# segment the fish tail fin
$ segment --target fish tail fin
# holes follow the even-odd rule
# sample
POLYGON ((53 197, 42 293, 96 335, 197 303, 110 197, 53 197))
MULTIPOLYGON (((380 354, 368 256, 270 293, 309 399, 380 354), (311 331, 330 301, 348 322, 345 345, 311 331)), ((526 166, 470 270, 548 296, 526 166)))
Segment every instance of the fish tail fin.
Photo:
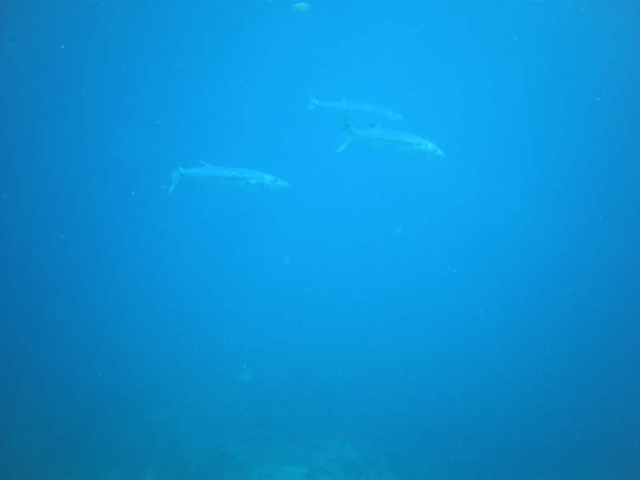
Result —
POLYGON ((167 193, 171 193, 176 189, 177 185, 182 177, 183 173, 183 169, 177 161, 176 160, 174 169, 172 173, 171 180, 171 184, 169 188, 167 193))
POLYGON ((343 142, 337 150, 336 153, 342 153, 351 143, 353 139, 353 130, 354 132, 353 126, 349 120, 346 117, 344 120, 344 129, 346 136, 345 140, 343 142))
POLYGON ((313 111, 319 106, 319 102, 315 96, 311 92, 308 105, 308 109, 309 111, 313 111))

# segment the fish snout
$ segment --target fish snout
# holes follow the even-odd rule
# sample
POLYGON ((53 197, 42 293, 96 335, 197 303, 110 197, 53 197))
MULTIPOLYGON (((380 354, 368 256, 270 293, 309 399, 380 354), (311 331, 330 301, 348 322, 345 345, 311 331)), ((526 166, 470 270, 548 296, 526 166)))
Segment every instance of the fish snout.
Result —
POLYGON ((269 183, 270 187, 273 189, 285 189, 290 187, 290 183, 285 180, 275 177, 273 177, 269 183))

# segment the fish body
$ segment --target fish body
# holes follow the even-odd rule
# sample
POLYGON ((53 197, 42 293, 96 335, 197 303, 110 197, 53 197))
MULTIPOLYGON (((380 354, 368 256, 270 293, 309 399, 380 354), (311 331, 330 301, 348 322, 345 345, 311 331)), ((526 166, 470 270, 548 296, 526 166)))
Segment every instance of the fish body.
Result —
POLYGON ((296 2, 291 5, 292 10, 296 12, 308 12, 311 10, 311 6, 309 3, 303 2, 296 2))
POLYGON ((284 180, 272 175, 262 172, 249 169, 217 166, 204 163, 201 166, 188 168, 178 166, 173 170, 171 184, 167 193, 173 192, 181 180, 192 180, 200 183, 240 189, 254 190, 277 190, 287 188, 291 185, 284 180))
POLYGON ((361 103, 349 102, 345 100, 331 101, 321 101, 312 96, 308 105, 309 110, 312 111, 317 109, 326 111, 344 117, 351 117, 355 114, 367 115, 370 118, 381 120, 386 120, 399 121, 403 119, 403 115, 396 111, 387 108, 365 103, 361 103))
POLYGON ((355 128, 347 121, 345 124, 345 130, 347 137, 343 144, 338 148, 337 153, 344 151, 350 144, 354 140, 376 147, 389 147, 401 152, 409 154, 426 155, 435 155, 440 157, 444 157, 444 152, 436 145, 432 142, 414 134, 400 131, 383 128, 375 125, 367 128, 355 128))

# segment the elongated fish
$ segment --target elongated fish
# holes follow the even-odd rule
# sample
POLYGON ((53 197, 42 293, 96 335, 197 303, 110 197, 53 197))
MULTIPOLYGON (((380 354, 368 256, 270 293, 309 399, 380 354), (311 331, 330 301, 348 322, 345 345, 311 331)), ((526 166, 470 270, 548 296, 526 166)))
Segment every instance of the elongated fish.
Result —
POLYGON ((198 167, 186 168, 178 166, 174 169, 168 193, 173 192, 181 180, 188 179, 208 184, 241 189, 250 189, 273 190, 288 188, 290 184, 284 180, 269 174, 263 172, 247 169, 216 166, 202 162, 202 165, 198 167))
POLYGON ((348 102, 344 100, 334 101, 321 101, 311 96, 308 106, 310 111, 318 109, 324 110, 333 113, 337 115, 350 117, 354 114, 362 114, 367 116, 372 119, 383 120, 389 120, 398 121, 403 119, 403 115, 396 111, 382 107, 370 104, 348 102))
POLYGON ((422 155, 432 154, 437 156, 444 157, 444 153, 440 148, 430 141, 416 135, 400 131, 386 129, 375 125, 367 128, 355 128, 349 121, 345 121, 345 130, 347 137, 340 147, 338 148, 337 153, 343 152, 351 143, 354 139, 362 142, 366 144, 378 147, 389 147, 394 149, 403 153, 422 155))

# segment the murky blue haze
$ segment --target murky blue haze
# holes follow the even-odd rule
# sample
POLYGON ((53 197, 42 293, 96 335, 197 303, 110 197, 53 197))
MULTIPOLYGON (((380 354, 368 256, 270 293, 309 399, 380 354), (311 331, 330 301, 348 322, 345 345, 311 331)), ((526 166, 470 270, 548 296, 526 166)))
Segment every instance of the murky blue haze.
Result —
POLYGON ((640 479, 640 213, 638 140, 640 133, 640 10, 633 1, 524 2, 310 1, 310 8, 285 1, 3 1, 0 5, 0 257, 0 478, 7 480, 207 480, 640 479), (202 163, 266 171, 292 184, 285 190, 234 189, 183 181, 167 195, 174 166, 195 167, 202 163), (447 156, 416 155, 355 140, 340 155, 335 152, 345 139, 344 116, 360 129, 378 125, 419 135, 439 146, 447 156), (321 100, 363 102, 402 112, 404 120, 384 122, 307 109, 312 95, 321 100))

